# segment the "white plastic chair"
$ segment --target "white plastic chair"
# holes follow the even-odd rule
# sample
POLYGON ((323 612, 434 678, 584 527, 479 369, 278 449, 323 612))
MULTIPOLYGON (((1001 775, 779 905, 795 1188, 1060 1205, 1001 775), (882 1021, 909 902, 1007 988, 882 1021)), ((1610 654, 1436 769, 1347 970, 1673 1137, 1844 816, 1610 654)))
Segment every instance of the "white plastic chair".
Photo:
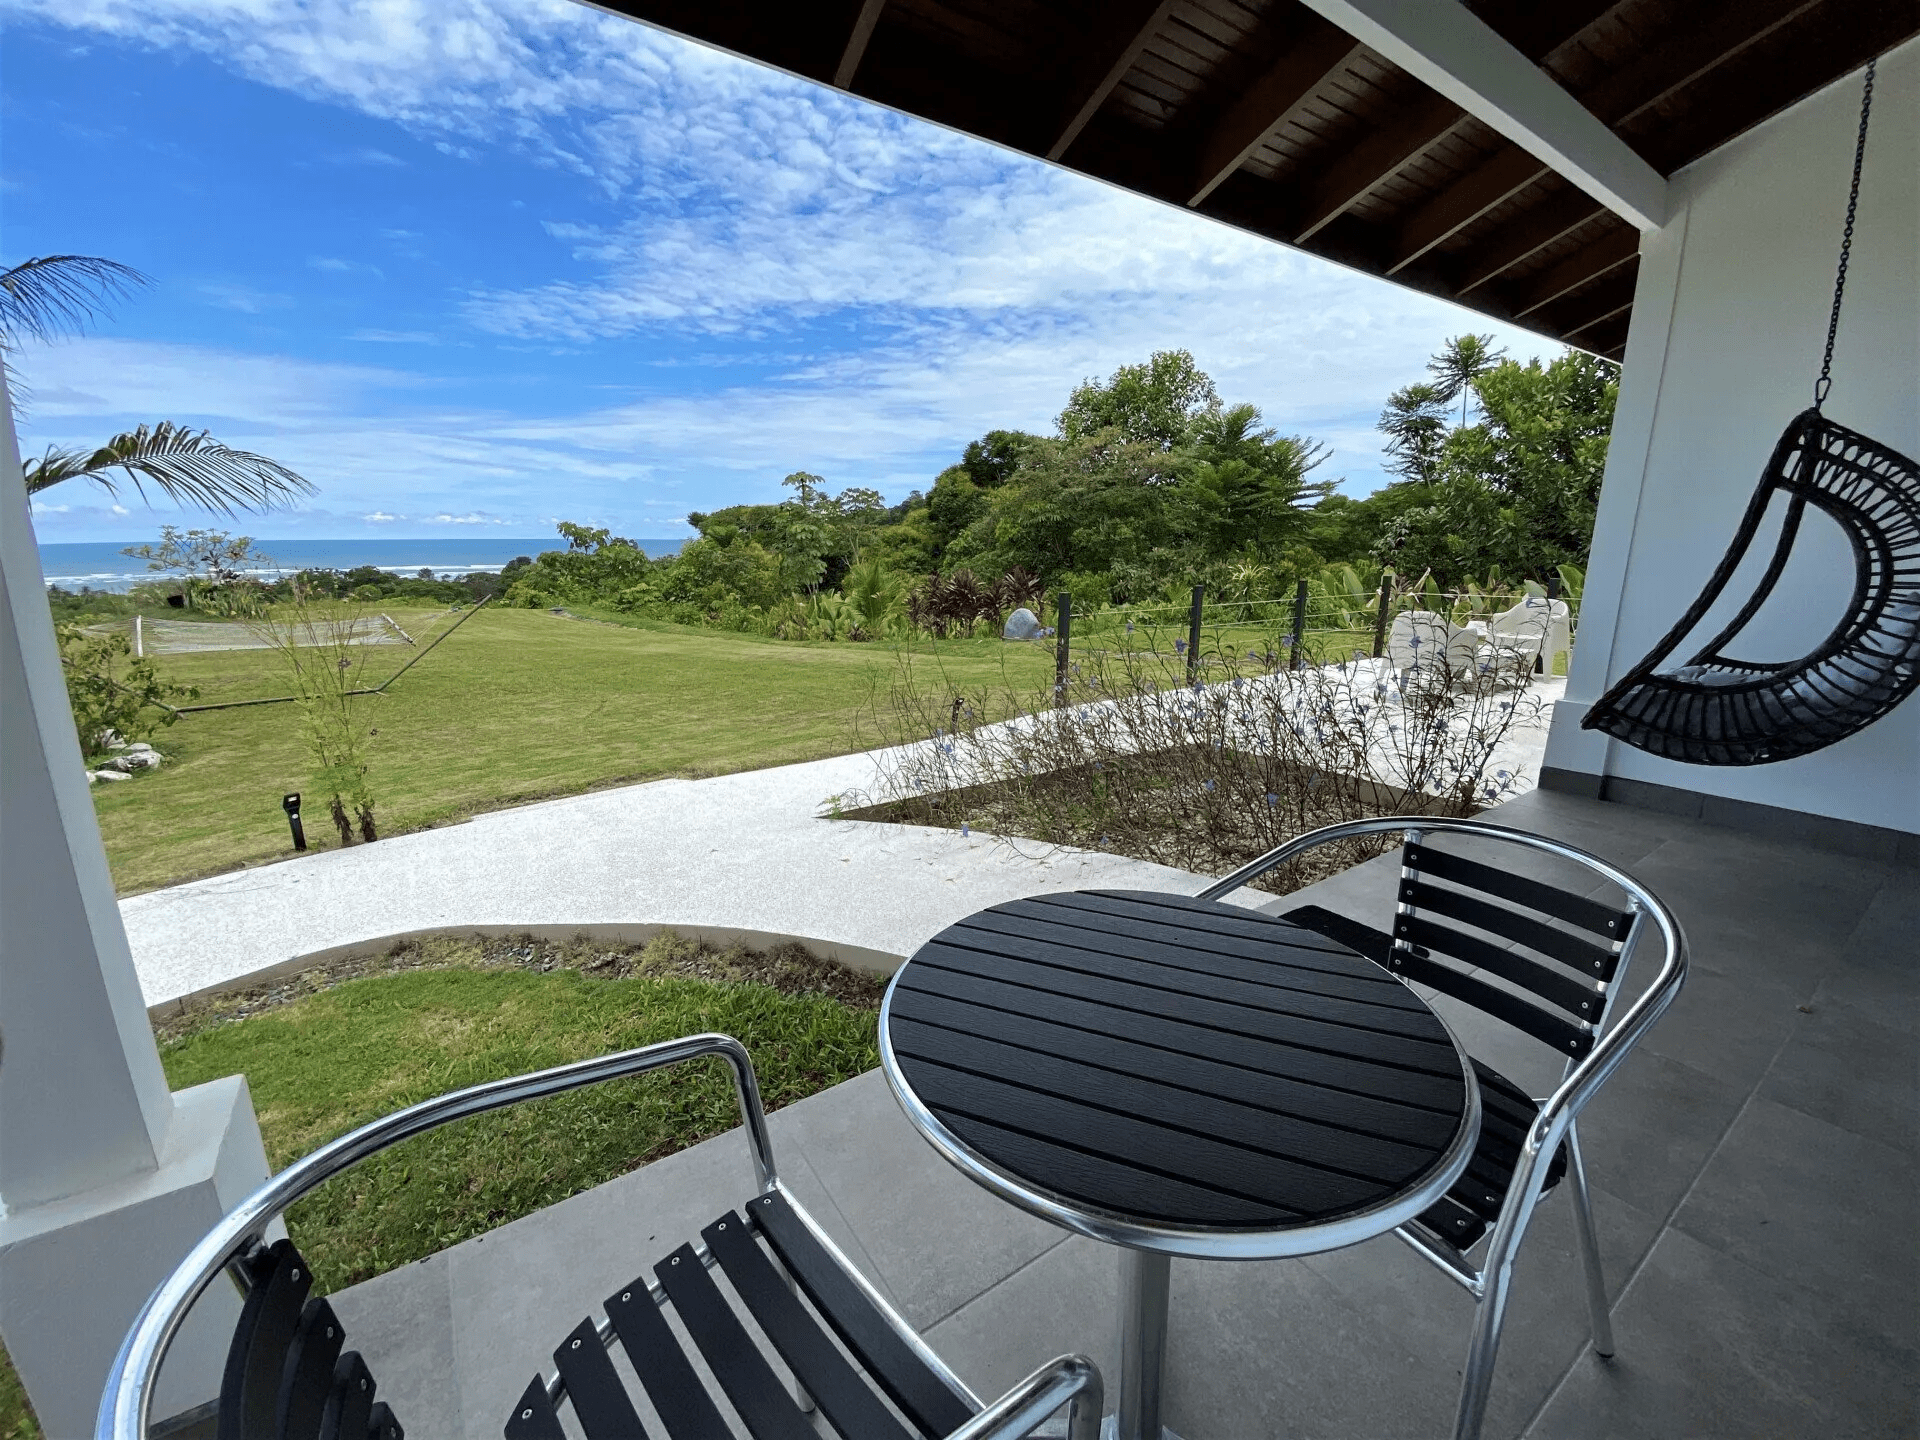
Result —
POLYGON ((1454 626, 1438 612, 1414 610, 1394 616, 1386 650, 1396 673, 1402 676, 1423 675, 1439 680, 1473 674, 1477 668, 1482 637, 1468 628, 1454 626))
POLYGON ((1558 656, 1570 652, 1570 607, 1563 601, 1529 594, 1513 607, 1492 617, 1489 623, 1490 634, 1495 644, 1524 651, 1529 661, 1538 657, 1545 673, 1552 675, 1558 656))

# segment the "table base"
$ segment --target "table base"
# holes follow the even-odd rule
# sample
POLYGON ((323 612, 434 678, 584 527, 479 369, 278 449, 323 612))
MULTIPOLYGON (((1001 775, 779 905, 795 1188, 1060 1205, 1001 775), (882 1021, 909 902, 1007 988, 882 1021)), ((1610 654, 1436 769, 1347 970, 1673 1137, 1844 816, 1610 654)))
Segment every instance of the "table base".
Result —
POLYGON ((1118 1349, 1120 1373, 1115 1413, 1109 1419, 1113 1440, 1162 1440, 1161 1410, 1170 1292, 1170 1257, 1163 1253, 1124 1248, 1119 1253, 1119 1273, 1122 1306, 1118 1349))

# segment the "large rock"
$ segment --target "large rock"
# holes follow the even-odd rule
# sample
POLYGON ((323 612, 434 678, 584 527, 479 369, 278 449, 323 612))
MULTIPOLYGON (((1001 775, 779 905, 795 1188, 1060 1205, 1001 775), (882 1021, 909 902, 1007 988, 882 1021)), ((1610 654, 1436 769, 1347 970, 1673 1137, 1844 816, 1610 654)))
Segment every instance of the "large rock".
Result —
POLYGON ((1009 616, 1003 627, 1003 639, 1022 640, 1040 637, 1042 633, 1042 627, 1038 618, 1031 610, 1025 607, 1019 607, 1009 616))

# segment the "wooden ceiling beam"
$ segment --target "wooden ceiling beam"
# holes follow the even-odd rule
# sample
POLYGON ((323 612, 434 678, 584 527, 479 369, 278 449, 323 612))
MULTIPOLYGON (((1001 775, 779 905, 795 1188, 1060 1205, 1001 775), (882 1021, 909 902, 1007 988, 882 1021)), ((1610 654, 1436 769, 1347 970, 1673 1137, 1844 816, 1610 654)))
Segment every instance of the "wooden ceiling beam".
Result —
POLYGON ((1462 4, 1414 0, 1302 0, 1307 5, 1511 141, 1551 164, 1557 172, 1641 230, 1660 228, 1666 221, 1669 202, 1666 178, 1549 75, 1462 4))
POLYGON ((1524 317, 1559 299, 1592 280, 1635 258, 1639 252, 1639 233, 1630 227, 1622 226, 1527 281, 1512 310, 1514 318, 1524 317))
POLYGON ((1484 5, 1474 7, 1504 39, 1522 54, 1538 64, 1612 12, 1622 8, 1631 0, 1559 0, 1555 3, 1542 3, 1538 0, 1522 0, 1521 4, 1507 8, 1505 13, 1489 19, 1484 5))
POLYGON ((1407 112, 1375 129, 1331 168, 1309 191, 1300 221, 1292 227, 1294 244, 1303 243, 1467 119, 1466 112, 1443 96, 1430 94, 1407 112))
POLYGON ((1400 225, 1394 244, 1392 255, 1383 273, 1392 276, 1550 172, 1552 168, 1518 147, 1509 145, 1426 201, 1400 225))
POLYGON ((1621 359, 1630 328, 1631 313, 1624 313, 1594 324, 1581 331, 1578 342, 1579 346, 1603 357, 1617 362, 1621 359))
POLYGON ((1463 297, 1602 214, 1606 208, 1580 191, 1567 191, 1535 207, 1508 227, 1491 234, 1472 252, 1454 295, 1463 297))
POLYGON ((1669 171, 1691 163, 1789 106, 1863 67, 1868 61, 1920 33, 1920 4, 1903 0, 1898 3, 1856 5, 1800 35, 1776 33, 1769 35, 1761 56, 1748 49, 1739 63, 1721 67, 1689 89, 1683 112, 1669 123, 1645 128, 1636 141, 1657 167, 1669 171))
POLYGON ((1061 70, 1072 76, 1066 100, 1041 152, 1049 160, 1059 162, 1165 23, 1176 0, 1124 0, 1109 7, 1107 28, 1103 34, 1088 37, 1077 53, 1060 57, 1061 70))
POLYGON ((1297 38, 1269 68, 1244 89, 1196 147, 1188 206, 1198 207, 1273 134, 1297 118, 1321 87, 1365 52, 1365 47, 1336 27, 1314 16, 1307 32, 1297 38))
POLYGON ((1702 20, 1671 35, 1579 95, 1583 105, 1612 127, 1622 126, 1730 61, 1783 26, 1820 7, 1828 0, 1733 0, 1702 20))
POLYGON ((832 81, 835 88, 849 91, 887 0, 862 0, 835 69, 832 81))
POLYGON ((1562 302, 1560 307, 1539 317, 1547 327, 1569 343, 1583 343, 1578 338, 1606 321, 1630 312, 1633 304, 1637 280, 1637 265, 1614 278, 1605 279, 1590 289, 1562 302))
MULTIPOLYGON (((1454 180, 1403 221, 1382 272, 1391 277, 1552 171, 1551 166, 1509 142, 1479 166, 1454 180)), ((1518 13, 1503 19, 1499 32, 1526 57, 1542 64, 1630 0, 1566 0, 1563 4, 1543 5, 1529 2, 1518 13)))

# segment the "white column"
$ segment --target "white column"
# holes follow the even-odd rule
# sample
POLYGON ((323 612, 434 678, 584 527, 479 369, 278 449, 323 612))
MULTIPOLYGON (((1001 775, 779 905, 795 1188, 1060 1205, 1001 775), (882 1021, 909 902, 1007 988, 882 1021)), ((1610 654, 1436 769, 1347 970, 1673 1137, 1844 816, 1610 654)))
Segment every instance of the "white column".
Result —
MULTIPOLYGON (((232 1077, 174 1096, 167 1088, 113 889, 68 703, 32 528, 4 378, 0 378, 0 1208, 0 1333, 49 1436, 90 1435, 100 1383, 134 1311, 189 1246, 268 1173, 243 1078, 232 1077)), ((232 1299, 222 1296, 184 1337, 167 1391, 178 1409, 210 1398, 217 1387, 220 1320, 232 1323, 232 1299)))
POLYGON ((1636 657, 1617 656, 1617 625, 1653 440, 1660 393, 1665 383, 1669 344, 1687 232, 1688 213, 1683 197, 1665 228, 1642 236, 1640 267, 1580 611, 1578 639, 1572 654, 1565 697, 1555 705, 1544 765, 1564 772, 1592 777, 1596 787, 1610 771, 1611 738, 1600 732, 1581 730, 1580 721, 1618 673, 1636 657))

